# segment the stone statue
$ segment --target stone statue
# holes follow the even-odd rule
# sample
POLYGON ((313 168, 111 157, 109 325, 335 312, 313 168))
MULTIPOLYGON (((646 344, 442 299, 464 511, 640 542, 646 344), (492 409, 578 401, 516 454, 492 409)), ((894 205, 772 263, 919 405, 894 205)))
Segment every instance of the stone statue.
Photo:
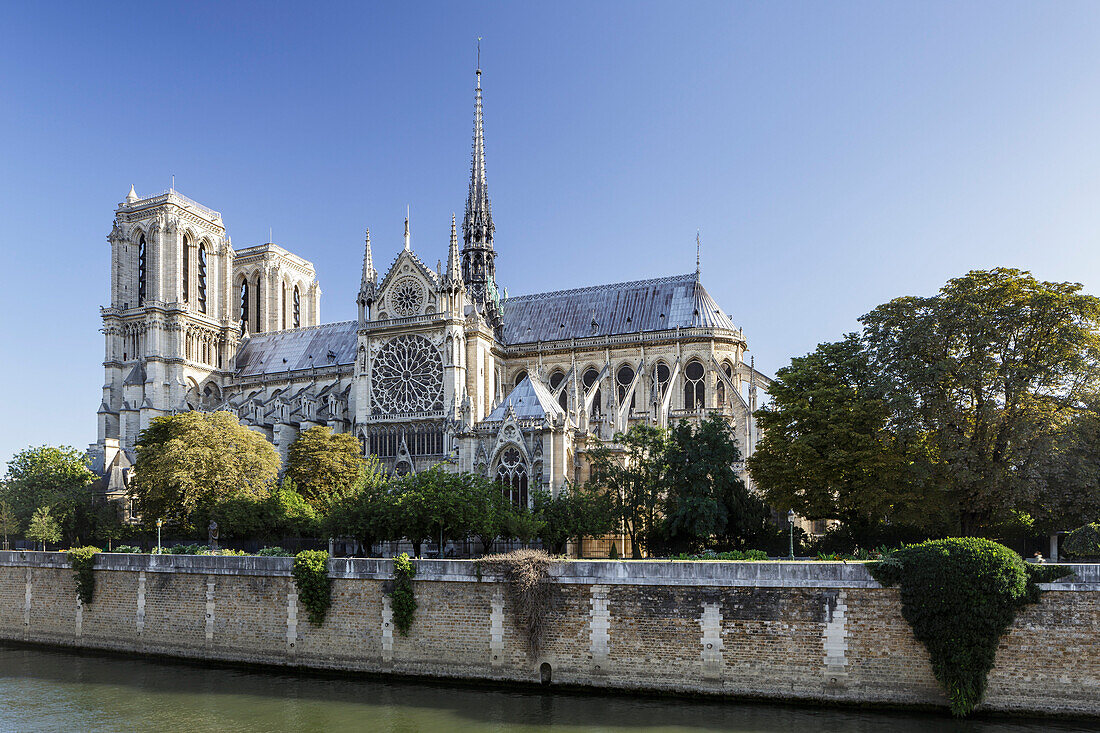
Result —
POLYGON ((211 552, 217 552, 219 549, 218 543, 219 535, 219 530, 217 522, 212 519, 208 526, 208 544, 211 552))

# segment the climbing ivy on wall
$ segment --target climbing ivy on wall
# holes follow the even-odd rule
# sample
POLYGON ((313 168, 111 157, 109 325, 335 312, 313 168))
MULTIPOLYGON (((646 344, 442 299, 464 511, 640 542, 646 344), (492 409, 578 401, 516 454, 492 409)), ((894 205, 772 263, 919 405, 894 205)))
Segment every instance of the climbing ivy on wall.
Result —
POLYGON ((410 560, 407 553, 403 553, 394 558, 394 585, 391 597, 394 623, 398 630, 403 636, 407 636, 413 620, 417 606, 412 584, 412 579, 416 574, 416 567, 410 560))
POLYGON ((292 569, 299 599, 307 611, 310 623, 315 626, 320 626, 324 622, 327 612, 331 605, 331 580, 328 576, 327 562, 330 557, 326 551, 305 550, 295 556, 292 569))
POLYGON ((87 605, 93 602, 95 588, 95 577, 93 569, 96 555, 101 552, 100 548, 91 546, 68 549, 67 556, 73 569, 75 578, 77 595, 83 605, 87 605))
POLYGON ((945 690, 954 716, 965 716, 981 701, 986 688, 988 672, 992 669, 999 640, 1009 627, 1021 606, 1038 601, 1040 589, 1036 583, 1053 581, 1070 573, 1068 569, 1053 565, 1028 564, 1016 553, 1003 545, 982 538, 953 538, 926 542, 896 551, 880 562, 867 565, 872 575, 883 586, 899 586, 903 615, 930 655, 933 672, 945 690))

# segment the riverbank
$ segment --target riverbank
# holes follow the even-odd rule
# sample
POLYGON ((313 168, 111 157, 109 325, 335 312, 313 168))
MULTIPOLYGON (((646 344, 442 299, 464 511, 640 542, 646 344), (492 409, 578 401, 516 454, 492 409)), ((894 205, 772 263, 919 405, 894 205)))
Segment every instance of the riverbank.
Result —
MULTIPOLYGON (((880 588, 860 563, 575 561, 556 564, 551 571, 553 591, 547 601, 544 644, 535 652, 517 623, 507 583, 480 572, 476 561, 419 560, 414 589, 418 606, 408 637, 396 632, 388 590, 393 564, 385 559, 330 560, 334 603, 322 627, 311 626, 291 578, 289 557, 98 555, 96 600, 84 607, 77 602, 72 571, 61 553, 0 552, 0 638, 43 644, 268 665, 497 682, 711 696, 862 705, 946 706, 924 651, 901 616, 896 590, 880 588)), ((1080 565, 1074 581, 1049 584, 1040 602, 1023 610, 1001 642, 983 710, 1003 713, 1100 716, 1100 565, 1080 565)))

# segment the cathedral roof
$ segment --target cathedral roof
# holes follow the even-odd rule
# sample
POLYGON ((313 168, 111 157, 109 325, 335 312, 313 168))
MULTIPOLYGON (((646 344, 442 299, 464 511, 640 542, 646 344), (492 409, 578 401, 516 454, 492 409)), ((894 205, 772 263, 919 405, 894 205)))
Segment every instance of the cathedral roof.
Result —
POLYGON ((509 408, 513 410, 516 418, 520 420, 550 418, 563 414, 560 406, 546 387, 540 382, 532 381, 528 375, 519 383, 497 407, 485 418, 484 422, 502 421, 506 418, 509 408))
POLYGON ((695 273, 682 275, 507 298, 504 309, 504 341, 509 344, 644 332, 696 327, 738 330, 730 318, 718 306, 699 281, 695 273))
POLYGON ((237 353, 236 368, 238 376, 250 376, 329 366, 354 364, 356 354, 358 325, 356 321, 346 321, 296 329, 254 334, 244 341, 237 353))

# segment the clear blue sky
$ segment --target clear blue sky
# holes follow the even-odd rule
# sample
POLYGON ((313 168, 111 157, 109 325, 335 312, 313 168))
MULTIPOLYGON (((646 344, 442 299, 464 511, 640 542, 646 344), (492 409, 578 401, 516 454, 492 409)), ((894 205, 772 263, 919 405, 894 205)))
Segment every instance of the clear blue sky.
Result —
POLYGON ((704 283, 745 332, 758 366, 769 372, 856 327, 858 316, 896 295, 933 293, 945 280, 974 268, 1014 265, 1046 279, 1078 281, 1100 294, 1100 3, 980 3, 371 3, 8 3, 0 31, 0 405, 0 463, 31 443, 86 445, 93 440, 102 378, 99 308, 109 298, 109 232, 114 208, 133 183, 143 195, 169 186, 222 212, 236 247, 262 242, 273 227, 275 241, 314 262, 323 285, 322 320, 353 319, 364 227, 371 227, 377 260, 387 266, 400 247, 405 206, 412 206, 413 247, 429 262, 445 256, 451 211, 462 213, 469 163, 475 38, 482 35, 488 175, 497 230, 499 282, 515 294, 688 272, 694 267, 696 229, 702 230, 704 283))

